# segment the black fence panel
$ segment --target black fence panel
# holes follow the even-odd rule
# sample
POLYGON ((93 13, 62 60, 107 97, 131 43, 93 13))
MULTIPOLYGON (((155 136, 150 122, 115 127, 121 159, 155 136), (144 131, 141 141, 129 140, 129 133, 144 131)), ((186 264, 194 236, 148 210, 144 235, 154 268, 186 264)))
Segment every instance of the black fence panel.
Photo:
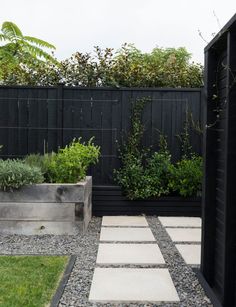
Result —
MULTIPOLYGON (((85 142, 93 136, 95 143, 101 146, 101 158, 99 164, 89 170, 95 185, 107 185, 114 184, 113 177, 113 169, 120 167, 119 152, 119 146, 128 133, 130 125, 130 117, 132 104, 137 98, 146 97, 150 99, 143 112, 143 120, 145 127, 143 146, 153 146, 153 150, 158 149, 159 131, 166 135, 174 162, 180 158, 180 143, 177 137, 183 130, 184 123, 187 115, 191 113, 195 123, 202 124, 202 89, 155 89, 124 88, 120 89, 112 88, 89 88, 67 87, 60 85, 56 87, 0 87, 0 143, 3 147, 0 153, 1 158, 10 158, 23 157, 30 153, 41 153, 55 151, 69 143, 74 137, 81 137, 85 142)), ((190 136, 194 151, 201 154, 202 149, 201 142, 201 136, 193 129, 190 136)))
POLYGON ((203 190, 202 260, 201 263, 201 271, 203 278, 203 284, 211 296, 215 306, 236 306, 236 197, 235 181, 236 159, 236 140, 235 136, 236 128, 236 85, 235 81, 236 63, 236 14, 231 20, 208 46, 205 50, 205 69, 206 75, 205 79, 206 93, 206 116, 205 121, 206 127, 204 137, 205 176, 203 190))

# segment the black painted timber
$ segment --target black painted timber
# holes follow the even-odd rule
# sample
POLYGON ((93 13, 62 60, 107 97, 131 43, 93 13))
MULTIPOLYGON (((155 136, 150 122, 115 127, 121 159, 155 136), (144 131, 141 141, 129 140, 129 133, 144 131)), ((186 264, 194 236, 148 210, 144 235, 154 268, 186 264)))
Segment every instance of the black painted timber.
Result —
POLYGON ((167 196, 156 199, 144 200, 129 200, 123 193, 119 186, 93 186, 93 198, 92 202, 93 206, 93 216, 116 215, 138 215, 142 214, 162 216, 180 216, 201 217, 201 198, 193 198, 171 197, 167 196))
MULTIPOLYGON (((31 153, 41 153, 55 151, 66 145, 75 137, 81 137, 84 142, 94 136, 94 142, 101 147, 101 157, 98 164, 90 169, 89 174, 93 176, 93 182, 97 185, 113 185, 113 169, 119 168, 120 164, 119 155, 119 146, 127 135, 130 125, 131 105, 136 98, 149 97, 150 101, 146 106, 143 113, 143 121, 145 128, 143 146, 147 147, 152 145, 154 150, 158 149, 159 130, 166 134, 173 161, 177 161, 180 157, 180 143, 177 137, 182 131, 187 111, 191 112, 196 122, 202 123, 202 88, 182 88, 175 89, 167 88, 101 88, 67 87, 60 85, 56 87, 0 86, 0 143, 3 147, 0 152, 0 158, 19 158, 31 153)), ((202 149, 202 137, 192 130, 191 141, 194 150, 201 155, 202 149)))
POLYGON ((236 307, 236 194, 235 183, 236 161, 236 85, 235 81, 236 65, 236 14, 233 17, 205 49, 205 118, 204 125, 205 127, 203 152, 204 150, 205 170, 203 189, 203 194, 202 235, 201 278, 203 280, 202 284, 207 291, 210 289, 211 294, 216 302, 216 306, 231 307, 236 307), (216 112, 218 105, 220 108, 220 112, 216 112))

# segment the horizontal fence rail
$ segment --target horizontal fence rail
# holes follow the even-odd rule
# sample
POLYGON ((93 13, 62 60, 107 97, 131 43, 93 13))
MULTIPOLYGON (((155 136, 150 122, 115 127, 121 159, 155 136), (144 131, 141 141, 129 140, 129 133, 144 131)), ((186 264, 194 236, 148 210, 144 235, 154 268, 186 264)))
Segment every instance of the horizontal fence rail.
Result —
MULTIPOLYGON (((20 158, 31 153, 41 153, 55 151, 69 143, 73 138, 81 137, 85 142, 94 136, 94 143, 101 146, 101 159, 97 166, 91 168, 89 172, 93 177, 94 184, 101 185, 114 184, 113 175, 113 169, 120 167, 119 152, 119 147, 127 135, 130 125, 130 118, 132 102, 139 98, 146 97, 150 100, 145 107, 143 114, 143 122, 145 126, 143 141, 143 146, 152 146, 153 150, 158 149, 159 131, 167 136, 168 144, 174 161, 179 160, 181 153, 181 147, 177 135, 181 135, 187 112, 191 113, 195 122, 202 123, 202 89, 141 89, 82 88, 60 87, 0 87, 0 143, 3 147, 0 152, 1 158, 20 158)), ((190 136, 194 151, 202 153, 201 137, 193 129, 190 136)))

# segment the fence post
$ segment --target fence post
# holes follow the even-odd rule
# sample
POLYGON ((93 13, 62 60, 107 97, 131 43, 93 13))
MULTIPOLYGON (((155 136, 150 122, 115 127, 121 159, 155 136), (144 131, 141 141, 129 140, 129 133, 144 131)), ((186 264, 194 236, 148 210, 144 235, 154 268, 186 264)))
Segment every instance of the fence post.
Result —
POLYGON ((64 87, 63 83, 59 83, 57 89, 57 146, 58 148, 62 148, 63 146, 63 110, 64 106, 63 97, 64 87))

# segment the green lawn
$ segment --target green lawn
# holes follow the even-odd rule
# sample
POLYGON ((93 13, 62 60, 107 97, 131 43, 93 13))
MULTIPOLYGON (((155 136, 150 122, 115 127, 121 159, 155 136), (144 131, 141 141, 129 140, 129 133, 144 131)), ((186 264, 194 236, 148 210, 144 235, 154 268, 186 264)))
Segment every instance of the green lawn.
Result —
POLYGON ((0 307, 39 307, 46 306, 49 304, 52 297, 59 282, 68 260, 68 256, 0 256, 0 307))

